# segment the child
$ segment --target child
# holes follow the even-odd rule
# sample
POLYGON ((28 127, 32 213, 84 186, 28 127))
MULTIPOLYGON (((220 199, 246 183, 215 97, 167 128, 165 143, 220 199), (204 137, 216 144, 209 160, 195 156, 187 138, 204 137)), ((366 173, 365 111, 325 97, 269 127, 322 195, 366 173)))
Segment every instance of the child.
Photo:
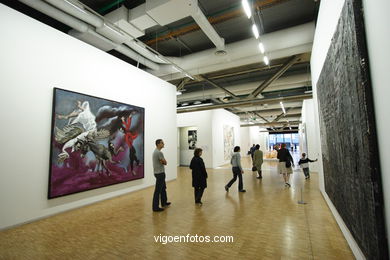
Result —
POLYGON ((304 153, 302 153, 302 157, 299 162, 298 164, 300 165, 303 170, 305 177, 305 179, 309 179, 310 178, 309 167, 309 162, 315 162, 319 159, 313 160, 308 159, 310 158, 306 158, 306 154, 304 153))

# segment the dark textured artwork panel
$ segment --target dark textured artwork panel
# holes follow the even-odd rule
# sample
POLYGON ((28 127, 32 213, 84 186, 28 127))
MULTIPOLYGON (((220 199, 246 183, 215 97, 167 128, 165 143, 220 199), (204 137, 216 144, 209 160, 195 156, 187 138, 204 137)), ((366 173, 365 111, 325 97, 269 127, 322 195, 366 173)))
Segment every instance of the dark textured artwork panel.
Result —
POLYGON ((48 199, 133 180, 144 178, 144 108, 104 99, 61 89, 54 88, 53 105, 51 149, 48 199))
POLYGON ((324 173, 325 187, 327 193, 367 259, 387 259, 388 255, 383 212, 383 196, 381 188, 380 173, 371 88, 368 70, 368 63, 364 37, 363 17, 360 12, 361 8, 361 1, 347 0, 345 4, 319 79, 317 85, 324 173))

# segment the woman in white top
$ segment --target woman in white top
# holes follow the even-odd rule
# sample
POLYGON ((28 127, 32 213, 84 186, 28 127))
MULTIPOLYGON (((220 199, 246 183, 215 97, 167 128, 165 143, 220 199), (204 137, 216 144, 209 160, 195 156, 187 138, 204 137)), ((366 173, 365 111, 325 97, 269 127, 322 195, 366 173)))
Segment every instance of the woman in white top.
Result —
POLYGON ((243 189, 243 182, 242 175, 244 172, 242 168, 241 163, 240 147, 238 146, 237 145, 234 149, 234 152, 231 159, 232 169, 233 173, 233 177, 225 187, 225 190, 228 191, 231 186, 237 179, 238 176, 239 182, 238 188, 239 192, 245 192, 247 191, 243 189))

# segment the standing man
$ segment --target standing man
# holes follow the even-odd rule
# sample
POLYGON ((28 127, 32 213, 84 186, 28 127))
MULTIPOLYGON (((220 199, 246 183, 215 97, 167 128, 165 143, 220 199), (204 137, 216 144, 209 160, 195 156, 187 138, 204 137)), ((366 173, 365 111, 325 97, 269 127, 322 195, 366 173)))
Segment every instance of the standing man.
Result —
POLYGON ((157 139, 155 143, 156 144, 156 148, 153 153, 153 161, 154 175, 156 179, 156 183, 153 198, 153 203, 152 207, 154 212, 159 212, 165 210, 159 207, 159 201, 161 200, 162 208, 171 204, 171 203, 167 201, 166 185, 165 178, 166 178, 165 171, 165 165, 167 165, 167 161, 165 159, 161 149, 164 148, 164 143, 162 139, 157 139))

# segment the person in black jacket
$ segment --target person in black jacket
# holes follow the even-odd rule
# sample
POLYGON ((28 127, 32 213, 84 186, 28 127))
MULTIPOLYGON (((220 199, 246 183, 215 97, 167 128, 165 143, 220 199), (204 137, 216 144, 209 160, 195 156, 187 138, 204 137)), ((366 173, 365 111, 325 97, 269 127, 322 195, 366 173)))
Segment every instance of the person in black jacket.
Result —
POLYGON ((309 162, 315 162, 319 159, 312 160, 307 157, 306 158, 306 153, 302 153, 302 157, 298 163, 301 167, 303 170, 304 176, 305 174, 305 179, 309 179, 310 178, 309 167, 309 162))
POLYGON ((202 204, 201 200, 204 190, 207 186, 207 180, 208 174, 207 174, 203 160, 201 157, 202 153, 202 149, 198 148, 197 147, 194 151, 194 156, 191 161, 190 165, 190 169, 192 169, 192 185, 194 188, 195 203, 198 204, 202 204))
POLYGON ((280 174, 283 174, 283 177, 285 182, 285 186, 287 187, 291 187, 291 185, 289 183, 290 174, 292 173, 292 166, 294 166, 293 158, 292 157, 290 153, 286 148, 286 144, 282 143, 284 144, 281 144, 281 149, 278 150, 277 157, 279 160, 279 170, 280 174))

